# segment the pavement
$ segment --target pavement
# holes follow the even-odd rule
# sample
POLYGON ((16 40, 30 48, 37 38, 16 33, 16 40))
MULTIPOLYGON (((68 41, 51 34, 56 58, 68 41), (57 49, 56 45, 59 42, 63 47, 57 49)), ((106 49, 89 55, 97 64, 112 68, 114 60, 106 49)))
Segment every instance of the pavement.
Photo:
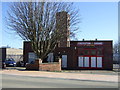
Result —
POLYGON ((98 74, 94 73, 86 73, 78 72, 80 73, 72 72, 73 73, 69 72, 65 73, 67 72, 55 72, 41 71, 27 71, 25 70, 21 71, 23 70, 9 69, 3 69, 5 70, 2 70, 1 69, 0 74, 5 75, 3 74, 11 75, 15 75, 26 76, 39 77, 54 78, 59 79, 63 79, 78 80, 93 81, 109 82, 113 82, 118 83, 118 78, 119 78, 118 74, 113 74, 112 70, 111 72, 107 71, 106 72, 106 73, 108 72, 109 74, 104 74, 104 71, 103 74, 96 73, 98 74))

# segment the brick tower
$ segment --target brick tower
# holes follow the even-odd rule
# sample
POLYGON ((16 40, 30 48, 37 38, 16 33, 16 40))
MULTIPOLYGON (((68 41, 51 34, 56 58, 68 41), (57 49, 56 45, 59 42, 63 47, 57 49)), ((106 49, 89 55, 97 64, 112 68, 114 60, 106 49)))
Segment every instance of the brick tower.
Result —
POLYGON ((61 37, 59 44, 58 42, 58 47, 70 47, 70 26, 69 28, 70 22, 70 17, 67 12, 63 11, 62 12, 58 12, 56 15, 56 19, 57 29, 60 30, 60 34, 63 34, 62 39, 61 37))

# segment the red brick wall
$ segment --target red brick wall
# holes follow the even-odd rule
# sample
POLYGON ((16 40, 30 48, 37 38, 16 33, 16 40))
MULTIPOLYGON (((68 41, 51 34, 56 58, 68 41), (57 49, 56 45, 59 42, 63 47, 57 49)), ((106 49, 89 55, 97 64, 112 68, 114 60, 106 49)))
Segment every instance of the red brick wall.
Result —
POLYGON ((44 71, 61 71, 61 64, 59 62, 56 62, 52 63, 43 63, 39 64, 39 70, 44 71))
POLYGON ((26 70, 35 70, 48 71, 61 71, 61 60, 58 61, 60 62, 47 63, 40 63, 39 60, 35 60, 35 63, 33 64, 27 64, 26 66, 26 70))
POLYGON ((33 64, 27 64, 26 66, 26 70, 39 70, 39 60, 35 60, 35 63, 33 64))
POLYGON ((104 56, 104 63, 103 64, 105 65, 103 65, 105 69, 109 69, 107 70, 111 69, 109 70, 113 69, 113 47, 112 49, 113 45, 112 47, 112 42, 108 42, 104 43, 104 54, 103 52, 104 56))
POLYGON ((31 43, 30 41, 24 41, 23 52, 23 60, 26 64, 28 61, 28 54, 29 52, 33 52, 32 48, 31 43))

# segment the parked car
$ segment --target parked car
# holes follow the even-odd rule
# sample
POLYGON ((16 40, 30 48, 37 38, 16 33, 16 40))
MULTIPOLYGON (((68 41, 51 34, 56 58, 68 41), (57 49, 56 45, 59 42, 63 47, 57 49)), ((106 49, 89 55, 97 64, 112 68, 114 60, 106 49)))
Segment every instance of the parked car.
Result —
POLYGON ((6 66, 16 66, 16 63, 13 58, 7 58, 5 61, 6 66))

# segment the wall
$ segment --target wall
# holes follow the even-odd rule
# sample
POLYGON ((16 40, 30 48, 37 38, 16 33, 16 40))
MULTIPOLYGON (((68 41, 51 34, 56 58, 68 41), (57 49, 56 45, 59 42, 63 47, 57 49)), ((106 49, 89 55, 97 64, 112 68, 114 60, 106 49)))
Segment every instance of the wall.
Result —
POLYGON ((27 64, 26 66, 26 70, 34 70, 47 71, 61 71, 61 60, 58 61, 60 62, 47 63, 41 63, 38 59, 37 61, 36 59, 34 64, 27 64))
POLYGON ((23 61, 23 49, 10 48, 6 48, 6 58, 12 58, 16 61, 14 62, 23 61))
POLYGON ((52 63, 43 63, 39 64, 39 70, 46 71, 61 71, 61 64, 59 62, 56 62, 52 63))
POLYGON ((23 49, 19 49, 11 48, 6 48, 6 54, 9 55, 23 55, 23 49))
POLYGON ((5 61, 6 57, 6 48, 0 48, 0 60, 5 61))
POLYGON ((39 70, 39 60, 34 60, 36 61, 32 64, 26 64, 26 70, 39 70))
POLYGON ((31 45, 31 42, 29 41, 24 41, 23 52, 23 61, 26 63, 28 63, 28 54, 29 52, 33 52, 31 45))
POLYGON ((112 49, 113 46, 112 41, 108 41, 106 42, 105 42, 103 47, 104 49, 104 68, 109 70, 113 69, 113 47, 112 49))
POLYGON ((62 58, 62 55, 67 55, 67 68, 63 68, 62 66, 62 69, 73 69, 74 67, 74 63, 75 65, 74 60, 75 62, 74 54, 76 54, 74 48, 64 47, 59 47, 61 48, 56 48, 54 51, 54 56, 58 56, 59 53, 61 58, 62 58))
POLYGON ((4 61, 5 61, 6 58, 12 58, 17 62, 19 60, 24 60, 22 59, 23 57, 23 50, 22 49, 8 48, 0 48, 0 59, 4 61))

